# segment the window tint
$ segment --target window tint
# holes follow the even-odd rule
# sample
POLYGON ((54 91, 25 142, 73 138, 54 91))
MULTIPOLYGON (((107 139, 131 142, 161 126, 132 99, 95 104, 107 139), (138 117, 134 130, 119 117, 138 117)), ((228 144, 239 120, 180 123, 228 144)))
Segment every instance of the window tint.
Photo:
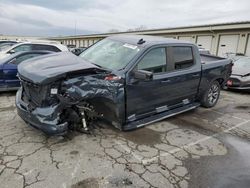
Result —
POLYGON ((192 48, 190 47, 173 47, 173 54, 174 66, 175 70, 184 69, 192 66, 193 64, 194 66, 194 61, 193 57, 192 48))
POLYGON ((15 58, 15 61, 12 61, 10 62, 17 65, 26 60, 37 56, 40 56, 42 54, 24 54, 26 55, 22 55, 20 56, 15 58))
POLYGON ((12 49, 16 52, 29 51, 33 50, 31 49, 31 45, 29 44, 24 44, 19 46, 18 46, 12 49))
POLYGON ((56 52, 60 52, 60 51, 57 47, 49 45, 35 44, 33 44, 33 48, 32 46, 33 50, 43 50, 56 52))
POLYGON ((166 71, 166 52, 165 48, 156 48, 147 53, 139 63, 137 66, 137 69, 140 70, 144 70, 149 71, 155 73, 167 72, 166 71))

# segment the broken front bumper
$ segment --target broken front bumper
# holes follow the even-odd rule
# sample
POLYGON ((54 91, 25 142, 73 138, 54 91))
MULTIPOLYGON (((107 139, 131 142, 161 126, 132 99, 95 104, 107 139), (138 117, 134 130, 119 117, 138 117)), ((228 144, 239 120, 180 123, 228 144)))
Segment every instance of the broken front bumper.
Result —
POLYGON ((22 95, 22 88, 20 88, 17 93, 16 96, 16 102, 17 112, 20 117, 27 123, 32 126, 41 130, 47 134, 54 135, 62 135, 66 133, 68 129, 68 124, 67 122, 63 123, 60 123, 59 119, 59 113, 56 113, 57 111, 58 106, 42 108, 37 108, 33 110, 29 110, 28 104, 23 101, 21 97, 22 95))

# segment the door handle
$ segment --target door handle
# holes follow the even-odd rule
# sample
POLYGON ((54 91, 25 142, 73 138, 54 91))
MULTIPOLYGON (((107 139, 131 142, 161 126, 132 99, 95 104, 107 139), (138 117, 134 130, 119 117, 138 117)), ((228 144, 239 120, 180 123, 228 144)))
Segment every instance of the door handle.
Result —
POLYGON ((172 81, 168 79, 166 80, 162 80, 161 83, 170 83, 172 81))

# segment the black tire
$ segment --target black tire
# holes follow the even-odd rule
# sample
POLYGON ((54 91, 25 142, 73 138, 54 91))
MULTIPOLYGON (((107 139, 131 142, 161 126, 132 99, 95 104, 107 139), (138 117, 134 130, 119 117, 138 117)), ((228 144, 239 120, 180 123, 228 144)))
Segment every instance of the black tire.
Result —
POLYGON ((210 108, 216 105, 218 101, 220 94, 221 87, 218 81, 213 81, 210 85, 207 90, 204 94, 201 99, 201 104, 203 107, 210 108))

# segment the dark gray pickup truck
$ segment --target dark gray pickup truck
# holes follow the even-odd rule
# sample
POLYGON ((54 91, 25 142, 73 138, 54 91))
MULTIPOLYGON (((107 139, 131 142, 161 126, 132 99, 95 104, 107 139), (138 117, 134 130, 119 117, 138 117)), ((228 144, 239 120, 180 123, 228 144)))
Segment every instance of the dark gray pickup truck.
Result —
POLYGON ((18 68, 21 87, 16 96, 16 104, 19 116, 29 124, 49 134, 64 134, 70 129, 75 129, 87 131, 95 118, 103 118, 120 130, 131 130, 145 125, 195 108, 201 105, 205 107, 212 107, 217 103, 220 93, 220 89, 231 75, 232 65, 230 60, 208 55, 200 55, 197 47, 193 44, 178 40, 139 35, 115 35, 100 41, 86 50, 78 57, 68 53, 58 53, 32 59, 33 63, 25 62, 21 63, 18 68))

